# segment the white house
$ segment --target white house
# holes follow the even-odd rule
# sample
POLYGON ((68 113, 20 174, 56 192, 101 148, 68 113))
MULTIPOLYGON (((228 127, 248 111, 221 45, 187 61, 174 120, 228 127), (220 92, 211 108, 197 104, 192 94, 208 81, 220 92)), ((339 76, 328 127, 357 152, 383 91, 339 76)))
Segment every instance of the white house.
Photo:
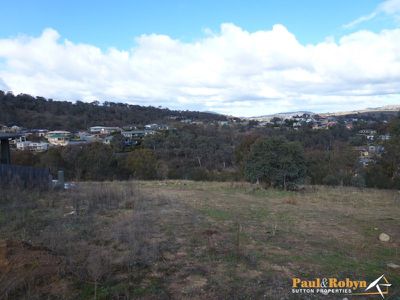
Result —
POLYGON ((48 132, 48 130, 46 129, 38 129, 37 128, 36 133, 39 137, 45 137, 48 132))
POLYGON ((158 124, 147 124, 146 126, 145 124, 145 129, 148 130, 156 130, 160 127, 159 126, 158 124))
POLYGON ((380 134, 379 139, 383 141, 387 141, 390 140, 391 137, 390 134, 383 134, 385 135, 381 135, 380 134))
POLYGON ((168 130, 168 126, 163 124, 157 124, 153 123, 155 124, 148 124, 144 126, 144 129, 147 130, 168 130))
POLYGON ((51 131, 47 133, 46 136, 47 139, 50 144, 60 146, 64 146, 68 145, 72 135, 70 132, 66 131, 51 131))
POLYGON ((36 142, 26 141, 16 142, 16 146, 18 150, 27 150, 31 151, 40 152, 47 151, 49 147, 49 144, 44 142, 36 142))
POLYGON ((94 134, 98 134, 107 135, 118 132, 120 132, 122 131, 121 128, 117 127, 113 127, 99 126, 95 126, 89 128, 90 133, 94 134))

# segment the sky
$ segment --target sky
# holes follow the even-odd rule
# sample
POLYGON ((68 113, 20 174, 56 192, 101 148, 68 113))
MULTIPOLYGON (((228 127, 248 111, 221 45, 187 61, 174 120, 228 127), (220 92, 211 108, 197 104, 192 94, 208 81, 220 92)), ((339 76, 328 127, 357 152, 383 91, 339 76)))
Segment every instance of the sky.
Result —
POLYGON ((60 1, 28 0, 12 1, 0 0, 2 25, 0 29, 0 89, 18 94, 23 93, 52 98, 56 100, 114 101, 181 109, 209 111, 238 116, 255 116, 281 112, 304 110, 318 112, 330 112, 400 104, 400 0, 343 0, 329 1, 311 0, 241 1, 237 0, 201 1, 156 0, 140 1, 60 1))

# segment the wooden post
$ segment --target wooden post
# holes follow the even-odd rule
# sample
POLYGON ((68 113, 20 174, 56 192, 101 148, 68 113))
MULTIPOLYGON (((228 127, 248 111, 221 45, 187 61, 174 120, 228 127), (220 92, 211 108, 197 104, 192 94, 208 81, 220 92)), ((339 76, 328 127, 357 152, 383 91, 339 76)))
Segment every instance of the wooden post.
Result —
POLYGON ((1 139, 1 159, 0 163, 3 164, 10 164, 11 162, 10 153, 9 142, 8 138, 6 139, 1 139))

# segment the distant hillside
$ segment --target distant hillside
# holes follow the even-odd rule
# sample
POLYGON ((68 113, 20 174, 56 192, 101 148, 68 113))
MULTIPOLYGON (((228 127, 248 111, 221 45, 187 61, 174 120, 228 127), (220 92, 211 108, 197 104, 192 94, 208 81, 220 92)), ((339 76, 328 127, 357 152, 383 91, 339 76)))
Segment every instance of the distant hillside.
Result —
MULTIPOLYGON (((400 105, 386 105, 386 106, 371 108, 349 111, 336 112, 318 113, 318 115, 326 117, 331 116, 339 116, 362 115, 371 115, 379 113, 391 114, 395 114, 400 111, 400 105)), ((295 112, 287 112, 279 113, 268 115, 256 116, 247 118, 245 119, 260 121, 269 121, 275 117, 283 119, 288 119, 293 116, 307 114, 314 115, 315 113, 308 111, 297 111, 295 112)))
POLYGON ((11 126, 16 125, 28 128, 40 128, 57 129, 78 130, 85 129, 91 126, 100 125, 109 126, 142 125, 155 122, 164 122, 172 118, 181 119, 187 119, 207 121, 213 121, 226 120, 226 116, 213 113, 190 111, 180 111, 170 110, 166 108, 147 107, 122 103, 106 102, 102 104, 98 102, 87 103, 79 101, 75 103, 64 101, 57 101, 40 97, 35 97, 26 94, 14 95, 11 93, 6 93, 0 90, 0 124, 11 126))
POLYGON ((394 113, 400 111, 400 105, 386 105, 386 106, 371 108, 349 111, 336 112, 330 113, 322 113, 319 115, 324 116, 342 116, 360 114, 361 114, 382 113, 380 112, 389 113, 394 113))
POLYGON ((315 114, 313 112, 305 111, 298 111, 294 112, 289 112, 279 113, 268 115, 258 116, 246 118, 250 120, 263 121, 269 121, 272 119, 276 117, 276 118, 287 119, 297 115, 300 116, 304 114, 308 114, 313 115, 315 114))

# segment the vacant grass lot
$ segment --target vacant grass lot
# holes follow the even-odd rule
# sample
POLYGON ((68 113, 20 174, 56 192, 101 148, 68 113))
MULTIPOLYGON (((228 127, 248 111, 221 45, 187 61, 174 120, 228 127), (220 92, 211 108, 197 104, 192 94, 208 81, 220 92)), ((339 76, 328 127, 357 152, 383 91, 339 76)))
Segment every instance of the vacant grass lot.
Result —
MULTIPOLYGON (((22 240, 41 248, 35 249, 53 257, 45 259, 59 266, 58 270, 44 272, 44 277, 53 279, 43 282, 38 271, 33 275, 29 275, 44 264, 42 259, 24 269, 23 283, 11 285, 4 277, 19 278, 13 269, 0 269, 0 298, 37 299, 44 296, 62 297, 70 299, 153 299, 305 299, 291 294, 291 278, 295 276, 310 279, 317 277, 340 277, 371 281, 384 273, 392 284, 390 299, 397 299, 400 287, 400 270, 386 267, 388 263, 400 264, 400 194, 396 191, 347 188, 309 187, 303 192, 288 192, 276 190, 265 190, 246 183, 221 183, 178 181, 144 181, 144 182, 80 183, 76 190, 25 196, 31 204, 15 202, 14 195, 2 200, 0 215, 0 236, 3 244, 22 240), (383 232, 391 236, 390 242, 380 242, 378 237, 383 232)), ((31 255, 32 251, 24 248, 20 255, 31 255)), ((4 256, 5 263, 13 263, 4 256)), ((2 261, 0 242, 0 266, 2 261)))

